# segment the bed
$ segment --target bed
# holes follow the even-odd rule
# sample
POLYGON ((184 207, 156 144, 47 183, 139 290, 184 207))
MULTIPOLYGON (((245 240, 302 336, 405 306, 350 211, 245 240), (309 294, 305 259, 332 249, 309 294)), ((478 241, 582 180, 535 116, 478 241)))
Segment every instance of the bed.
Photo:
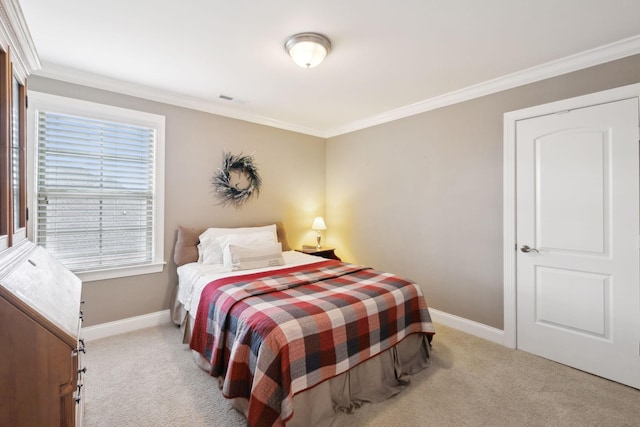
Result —
POLYGON ((215 377, 223 395, 230 400, 233 407, 245 415, 248 426, 332 426, 338 411, 351 412, 366 402, 378 402, 395 395, 409 385, 411 375, 427 367, 431 340, 435 332, 424 297, 419 286, 395 275, 352 264, 322 258, 290 250, 282 223, 254 227, 193 229, 179 227, 174 255, 179 279, 172 310, 173 321, 184 328, 184 342, 189 344, 197 365, 215 377))

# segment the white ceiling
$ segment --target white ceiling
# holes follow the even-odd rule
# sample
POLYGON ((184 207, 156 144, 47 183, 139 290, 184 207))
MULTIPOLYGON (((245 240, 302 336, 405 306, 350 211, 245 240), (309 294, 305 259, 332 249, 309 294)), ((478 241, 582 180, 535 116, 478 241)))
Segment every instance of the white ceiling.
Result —
POLYGON ((640 1, 636 0, 276 0, 182 0, 178 1, 134 0, 19 0, 43 67, 35 74, 89 85, 315 135, 327 137, 410 114, 453 99, 493 91, 627 55, 640 52, 640 1), (314 69, 303 69, 294 64, 283 48, 286 38, 296 32, 321 32, 331 39, 333 49, 324 62, 314 69), (219 95, 232 96, 234 101, 223 101, 219 95))

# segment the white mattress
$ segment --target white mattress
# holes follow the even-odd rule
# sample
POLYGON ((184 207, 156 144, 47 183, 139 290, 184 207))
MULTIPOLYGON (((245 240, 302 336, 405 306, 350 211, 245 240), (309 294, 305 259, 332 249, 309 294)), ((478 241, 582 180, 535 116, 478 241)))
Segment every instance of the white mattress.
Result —
POLYGON ((258 269, 246 270, 232 271, 222 265, 190 263, 178 267, 177 270, 179 281, 177 299, 194 317, 197 310, 201 294, 204 287, 211 281, 226 277, 237 276, 265 271, 269 271, 326 261, 326 259, 316 256, 310 255, 295 251, 284 251, 283 254, 285 265, 258 269))

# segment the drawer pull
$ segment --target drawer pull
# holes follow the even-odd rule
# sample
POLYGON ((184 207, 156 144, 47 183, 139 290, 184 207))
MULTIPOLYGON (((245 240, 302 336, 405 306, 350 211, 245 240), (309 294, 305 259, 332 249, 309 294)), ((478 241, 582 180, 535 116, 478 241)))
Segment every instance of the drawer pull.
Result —
POLYGON ((75 400, 77 404, 79 404, 81 400, 81 390, 83 385, 81 384, 80 384, 77 386, 77 390, 76 395, 77 396, 75 400))

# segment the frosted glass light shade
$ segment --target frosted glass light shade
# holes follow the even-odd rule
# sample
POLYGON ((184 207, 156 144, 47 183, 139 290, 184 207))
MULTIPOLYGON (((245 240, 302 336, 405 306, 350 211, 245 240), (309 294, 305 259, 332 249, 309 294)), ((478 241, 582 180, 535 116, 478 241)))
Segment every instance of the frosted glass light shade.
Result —
POLYGON ((285 44, 285 48, 296 64, 304 68, 311 68, 316 66, 322 62, 329 52, 331 48, 331 44, 328 38, 320 34, 314 33, 301 33, 293 36, 288 39, 285 44))

